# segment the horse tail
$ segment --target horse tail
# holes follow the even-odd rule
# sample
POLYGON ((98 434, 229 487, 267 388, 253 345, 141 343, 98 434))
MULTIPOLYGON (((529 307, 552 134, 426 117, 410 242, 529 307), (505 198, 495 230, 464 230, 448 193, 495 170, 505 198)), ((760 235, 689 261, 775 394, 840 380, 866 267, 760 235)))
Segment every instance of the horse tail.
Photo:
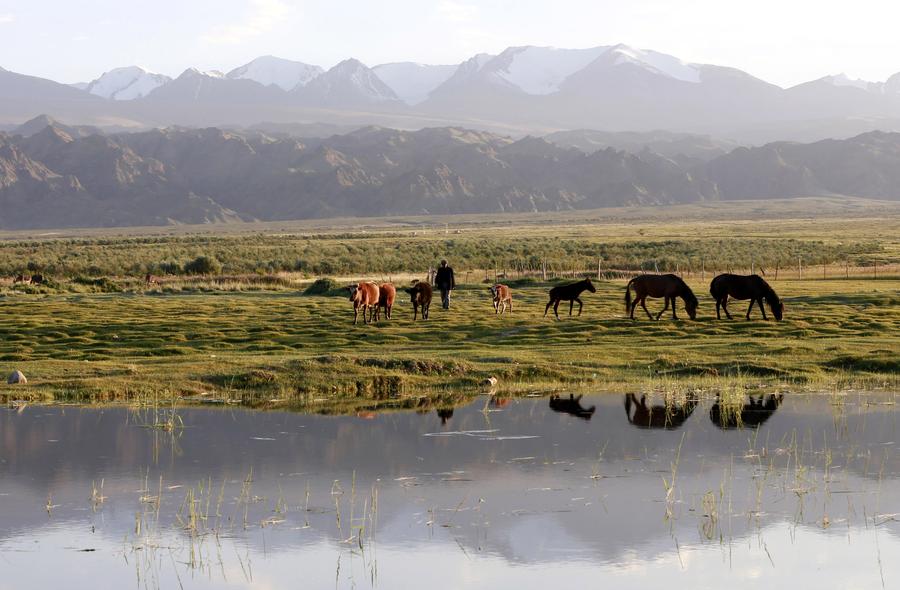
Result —
POLYGON ((628 283, 626 287, 626 291, 624 300, 625 304, 625 308, 626 314, 630 313, 632 300, 631 297, 631 286, 635 279, 633 277, 628 283))

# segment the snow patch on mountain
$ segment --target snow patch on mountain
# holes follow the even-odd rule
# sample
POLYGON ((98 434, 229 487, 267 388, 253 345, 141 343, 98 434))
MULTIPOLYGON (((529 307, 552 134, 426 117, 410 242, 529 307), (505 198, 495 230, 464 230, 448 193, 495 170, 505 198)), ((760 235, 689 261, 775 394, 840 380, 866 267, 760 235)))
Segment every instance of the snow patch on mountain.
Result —
POLYGON ((867 81, 860 79, 851 79, 844 73, 825 77, 821 79, 835 86, 844 87, 852 87, 867 91, 880 91, 881 84, 867 81))
POLYGON ((496 73, 499 77, 529 94, 536 95, 550 94, 559 90, 559 84, 569 76, 583 68, 607 51, 610 47, 597 47, 586 49, 560 49, 552 47, 540 47, 528 46, 507 49, 496 58, 496 73))
POLYGON ((379 65, 372 68, 375 73, 401 100, 410 105, 414 105, 423 102, 433 90, 450 78, 459 66, 455 65, 428 65, 411 62, 400 62, 379 65))
POLYGON ((227 73, 227 77, 231 79, 250 79, 265 86, 274 85, 288 91, 300 86, 305 85, 324 71, 321 67, 300 62, 288 60, 272 56, 262 56, 227 73))
POLYGON ((129 66, 114 69, 105 73, 97 79, 89 83, 85 89, 89 93, 109 99, 118 100, 131 100, 143 97, 155 89, 172 80, 167 76, 154 73, 137 66, 129 66))
POLYGON ((686 63, 673 56, 649 50, 636 49, 625 45, 618 45, 609 49, 615 55, 617 64, 630 63, 642 65, 658 72, 668 77, 687 82, 696 83, 701 82, 700 68, 695 65, 686 63))

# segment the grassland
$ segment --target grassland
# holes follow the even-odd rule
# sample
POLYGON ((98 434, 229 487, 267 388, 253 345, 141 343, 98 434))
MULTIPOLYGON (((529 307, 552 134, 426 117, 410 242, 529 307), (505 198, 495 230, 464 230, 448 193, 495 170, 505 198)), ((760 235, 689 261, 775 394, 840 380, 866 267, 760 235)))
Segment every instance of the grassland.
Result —
MULTIPOLYGON (((144 237, 84 236, 25 241, 19 235, 0 246, 0 256, 13 261, 18 248, 52 260, 122 269, 158 262, 158 247, 185 248, 184 258, 220 255, 203 240, 212 240, 229 256, 260 267, 249 275, 190 277, 174 275, 148 291, 133 272, 87 276, 80 271, 56 274, 45 287, 0 285, 0 373, 20 369, 30 378, 27 386, 0 385, 0 396, 10 399, 86 401, 182 399, 262 405, 302 405, 328 411, 390 406, 415 407, 451 403, 455 396, 478 393, 486 377, 498 378, 497 392, 567 389, 612 390, 749 387, 821 389, 899 388, 900 376, 900 277, 884 273, 900 261, 898 216, 757 220, 737 219, 671 221, 635 220, 523 223, 499 234, 497 226, 459 225, 459 235, 437 227, 399 236, 394 228, 281 235, 241 235, 144 237), (430 321, 413 323, 407 302, 398 302, 393 319, 371 326, 352 326, 349 302, 337 295, 308 296, 301 293, 316 274, 297 271, 269 275, 259 249, 278 248, 288 253, 304 240, 320 245, 309 256, 355 247, 362 253, 339 272, 341 281, 356 277, 407 279, 417 276, 443 251, 476 252, 487 243, 511 250, 533 248, 535 257, 551 256, 541 249, 565 243, 582 249, 595 274, 602 246, 618 252, 640 251, 649 240, 661 254, 702 246, 712 262, 717 252, 734 251, 736 272, 752 257, 757 268, 766 263, 758 253, 794 247, 812 258, 817 252, 826 269, 807 270, 802 281, 789 266, 772 283, 787 305, 785 322, 744 320, 745 302, 732 303, 733 321, 718 321, 706 287, 716 265, 710 262, 702 272, 689 262, 678 268, 701 299, 699 320, 626 320, 622 302, 627 266, 605 273, 596 294, 586 294, 584 315, 559 321, 542 317, 548 286, 565 278, 543 280, 533 272, 522 278, 508 270, 515 297, 513 315, 495 317, 483 280, 497 269, 475 254, 452 259, 462 280, 450 311, 434 308, 430 321), (396 262, 415 266, 362 271, 367 252, 377 261, 385 249, 404 253, 396 262), (883 270, 878 280, 872 280, 864 257, 877 255, 883 270)), ((665 271, 684 263, 656 258, 653 263, 665 271)), ((577 264, 556 273, 584 272, 577 264)), ((227 255, 220 272, 246 270, 230 268, 227 255)))

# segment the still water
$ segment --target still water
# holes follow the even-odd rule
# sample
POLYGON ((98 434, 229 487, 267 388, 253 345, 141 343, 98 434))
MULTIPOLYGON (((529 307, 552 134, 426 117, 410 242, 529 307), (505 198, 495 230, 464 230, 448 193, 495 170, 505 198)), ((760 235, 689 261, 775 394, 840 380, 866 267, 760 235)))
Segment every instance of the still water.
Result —
POLYGON ((389 588, 546 588, 557 583, 580 588, 742 588, 804 586, 824 588, 900 588, 900 459, 897 452, 898 410, 889 394, 809 395, 745 397, 743 406, 722 407, 713 400, 651 400, 619 395, 518 399, 480 398, 467 406, 425 413, 388 412, 336 417, 222 408, 179 409, 182 425, 169 432, 150 426, 155 416, 125 408, 44 407, 0 408, 0 588, 389 588))

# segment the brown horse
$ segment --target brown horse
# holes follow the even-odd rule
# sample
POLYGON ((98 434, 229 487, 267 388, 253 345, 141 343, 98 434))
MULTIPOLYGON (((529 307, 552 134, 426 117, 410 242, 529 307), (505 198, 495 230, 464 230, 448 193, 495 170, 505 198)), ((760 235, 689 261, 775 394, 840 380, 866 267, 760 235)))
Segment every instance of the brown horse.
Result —
POLYGON ((494 309, 496 314, 498 313, 502 315, 507 308, 507 305, 510 313, 512 312, 512 298, 510 288, 506 285, 500 284, 496 284, 489 288, 492 295, 494 309))
POLYGON ((429 315, 429 310, 433 295, 432 287, 429 283, 420 281, 415 283, 411 288, 406 288, 405 291, 409 294, 414 310, 414 321, 417 319, 418 311, 421 306, 423 320, 427 320, 429 315))
POLYGON ((160 282, 159 278, 152 274, 147 273, 145 277, 145 282, 147 287, 154 285, 160 286, 160 282))
POLYGON ((696 319, 696 312, 698 305, 698 300, 692 291, 681 278, 674 274, 656 275, 648 274, 638 276, 630 280, 626 288, 625 301, 626 312, 632 320, 636 306, 640 304, 650 319, 654 319, 646 307, 645 300, 648 296, 655 298, 665 298, 665 308, 654 318, 658 320, 671 304, 673 319, 677 319, 675 297, 681 297, 684 302, 686 311, 692 320, 696 319), (633 285, 635 293, 634 302, 631 297, 631 289, 633 285))
POLYGON ((356 285, 347 287, 350 293, 349 301, 353 302, 354 314, 354 325, 357 325, 358 316, 361 310, 364 324, 368 324, 369 320, 367 316, 367 311, 376 306, 379 298, 379 288, 377 284, 373 282, 360 282, 356 285))
POLYGON ((647 405, 646 396, 642 395, 639 401, 634 394, 629 393, 625 397, 625 410, 629 423, 639 428, 646 429, 659 429, 674 430, 682 426, 692 413, 698 404, 696 396, 690 394, 682 405, 666 399, 664 404, 654 405, 647 405))
POLYGON ((378 321, 380 318, 380 309, 384 309, 386 319, 391 319, 391 314, 396 295, 396 287, 391 283, 383 283, 379 285, 379 298, 377 304, 374 308, 374 321, 378 321))
POLYGON ((720 310, 724 310, 728 319, 733 319, 727 308, 728 297, 739 300, 751 299, 746 315, 746 319, 750 320, 750 313, 755 303, 758 304, 764 320, 768 320, 763 304, 763 299, 768 304, 776 320, 782 320, 783 316, 784 304, 767 282, 758 275, 738 275, 725 273, 715 277, 710 284, 710 293, 716 301, 717 319, 721 319, 720 310))
POLYGON ((13 282, 15 285, 15 283, 19 283, 30 284, 31 282, 31 277, 22 274, 18 274, 15 278, 13 282))
POLYGON ((546 316, 552 304, 555 316, 559 320, 558 311, 558 307, 561 301, 570 301, 570 310, 569 315, 572 315, 574 302, 579 302, 579 310, 578 317, 582 312, 583 304, 580 298, 581 293, 586 290, 592 293, 597 292, 589 277, 584 280, 569 284, 557 286, 550 289, 549 294, 550 299, 545 308, 544 316, 546 316))

